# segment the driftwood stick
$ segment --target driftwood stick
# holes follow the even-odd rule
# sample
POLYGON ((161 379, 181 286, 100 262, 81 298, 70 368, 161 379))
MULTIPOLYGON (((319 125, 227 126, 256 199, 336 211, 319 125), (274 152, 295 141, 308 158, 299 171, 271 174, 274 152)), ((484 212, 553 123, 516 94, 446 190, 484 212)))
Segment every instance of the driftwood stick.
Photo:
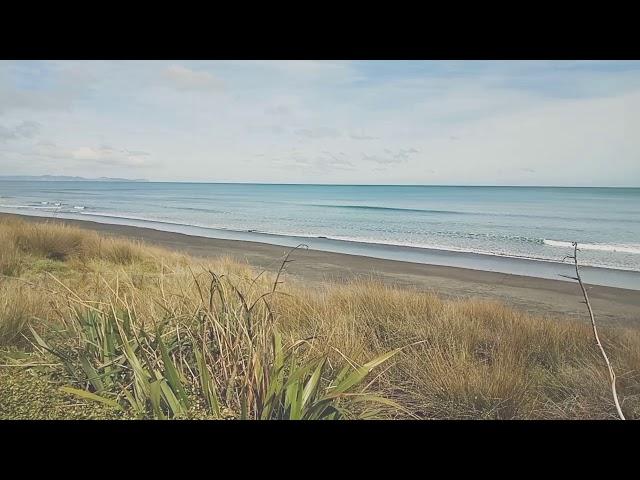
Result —
POLYGON ((580 275, 577 257, 578 243, 573 241, 574 251, 573 259, 575 265, 576 277, 582 291, 589 313, 596 343, 599 348, 608 368, 611 382, 611 389, 618 415, 621 420, 626 420, 620 406, 616 389, 616 377, 614 371, 606 353, 600 341, 597 328, 594 317, 593 311, 591 307, 587 292, 580 275))

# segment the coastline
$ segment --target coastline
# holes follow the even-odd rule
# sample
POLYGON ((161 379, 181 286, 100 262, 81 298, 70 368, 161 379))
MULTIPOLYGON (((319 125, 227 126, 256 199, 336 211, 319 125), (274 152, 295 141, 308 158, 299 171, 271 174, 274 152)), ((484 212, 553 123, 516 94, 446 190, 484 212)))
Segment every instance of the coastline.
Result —
MULTIPOLYGON (((559 251, 557 259, 542 258, 449 248, 378 242, 347 238, 266 232, 258 230, 236 230, 218 226, 209 226, 169 221, 162 221, 136 217, 126 217, 83 211, 76 213, 50 211, 51 207, 44 207, 37 213, 0 209, 0 213, 32 217, 55 218, 72 221, 80 221, 120 226, 130 226, 153 230, 184 234, 189 236, 260 243, 290 248, 303 244, 312 250, 413 263, 451 267, 570 282, 565 276, 574 276, 574 266, 569 262, 561 262, 562 255, 570 254, 573 250, 570 244, 564 249, 559 251)), ((583 281, 588 284, 640 291, 640 270, 592 264, 582 260, 580 265, 583 281)))
MULTIPOLYGON (((312 249, 305 250, 299 249, 290 257, 295 260, 287 266, 288 275, 313 283, 329 281, 340 282, 358 278, 374 278, 386 284, 423 291, 432 291, 446 297, 468 298, 473 297, 501 301, 518 309, 545 316, 564 316, 589 321, 577 283, 565 281, 473 269, 370 257, 363 255, 331 252, 312 249)), ((211 238, 135 226, 70 219, 55 219, 47 217, 0 213, 0 217, 12 217, 35 222, 54 221, 96 231, 102 234, 131 238, 198 257, 229 256, 245 261, 258 269, 277 270, 284 255, 289 251, 290 247, 252 241, 211 238)), ((597 285, 589 285, 590 299, 599 322, 611 325, 640 327, 640 291, 597 285)))

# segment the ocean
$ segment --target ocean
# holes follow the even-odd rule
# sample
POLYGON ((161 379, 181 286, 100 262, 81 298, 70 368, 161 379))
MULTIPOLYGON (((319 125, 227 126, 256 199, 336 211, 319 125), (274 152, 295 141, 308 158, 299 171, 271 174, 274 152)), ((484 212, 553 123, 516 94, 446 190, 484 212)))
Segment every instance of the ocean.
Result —
POLYGON ((581 264, 609 271, 605 274, 622 280, 598 282, 618 286, 640 285, 640 188, 489 187, 226 184, 137 182, 46 181, 0 181, 0 212, 90 220, 105 223, 127 224, 203 236, 257 241, 289 246, 305 243, 311 248, 402 260, 459 266, 553 278, 559 276, 553 268, 571 251, 571 241, 579 242, 581 264))

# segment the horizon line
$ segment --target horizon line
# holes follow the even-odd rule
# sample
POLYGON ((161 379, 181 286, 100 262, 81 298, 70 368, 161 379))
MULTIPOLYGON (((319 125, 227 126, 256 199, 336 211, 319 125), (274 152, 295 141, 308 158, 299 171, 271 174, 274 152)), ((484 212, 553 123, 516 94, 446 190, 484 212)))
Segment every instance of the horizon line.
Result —
POLYGON ((38 181, 37 177, 74 177, 82 180, 49 180, 49 182, 64 181, 72 182, 93 181, 99 181, 102 183, 173 183, 196 184, 241 185, 256 185, 327 186, 396 186, 400 187, 404 186, 409 187, 488 187, 497 188, 502 187, 507 188, 511 187, 526 188, 640 188, 640 185, 635 186, 613 185, 554 185, 550 184, 544 185, 494 184, 430 184, 408 183, 316 183, 282 182, 240 181, 201 181, 179 180, 163 180, 133 179, 118 177, 106 177, 88 178, 80 176, 66 175, 56 175, 47 174, 43 175, 6 175, 0 176, 0 181, 38 181), (23 180, 15 180, 10 177, 33 177, 23 180))
MULTIPOLYGON (((511 187, 526 188, 640 188, 640 185, 636 186, 625 186, 619 185, 615 186, 603 185, 590 186, 586 185, 529 185, 507 184, 502 185, 494 184, 429 184, 407 183, 380 183, 376 184, 372 183, 310 183, 290 182, 286 183, 278 182, 245 182, 203 181, 171 180, 144 180, 142 181, 132 181, 129 183, 173 183, 196 184, 240 185, 280 185, 284 186, 288 185, 295 186, 384 186, 429 187, 503 187, 507 188, 511 187)), ((119 183, 116 180, 112 183, 119 183)))

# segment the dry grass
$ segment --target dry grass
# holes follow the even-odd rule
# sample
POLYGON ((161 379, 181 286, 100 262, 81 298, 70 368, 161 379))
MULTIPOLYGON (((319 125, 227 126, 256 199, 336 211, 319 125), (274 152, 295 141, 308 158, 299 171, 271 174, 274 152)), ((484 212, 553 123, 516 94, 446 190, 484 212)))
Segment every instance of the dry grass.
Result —
POLYGON ((21 344, 23 339, 21 335, 30 321, 42 315, 44 306, 42 301, 42 296, 32 288, 17 281, 0 281, 0 346, 21 344))
MULTIPOLYGON (((385 377, 387 395, 403 404, 417 416, 429 418, 616 418, 608 384, 606 367, 600 358, 588 325, 564 319, 541 318, 511 309, 499 303, 482 300, 444 300, 432 295, 367 282, 340 286, 329 286, 322 292, 299 291, 280 305, 279 313, 297 336, 320 334, 333 344, 352 351, 362 351, 364 356, 416 342, 422 342, 404 350, 385 377)), ((633 419, 640 416, 640 336, 636 330, 610 328, 605 330, 606 347, 611 353, 622 386, 624 409, 633 419)))
POLYGON ((12 237, 7 231, 0 231, 0 274, 11 276, 15 276, 20 275, 22 268, 22 256, 19 250, 16 246, 12 237))
POLYGON ((36 257, 57 261, 77 260, 83 262, 98 259, 120 265, 127 265, 155 258, 159 255, 168 256, 166 252, 128 240, 114 238, 102 237, 95 232, 87 231, 62 224, 46 223, 29 223, 14 219, 2 218, 0 222, 0 228, 3 250, 7 252, 6 261, 3 260, 0 266, 15 264, 17 256, 21 253, 36 257))
MULTIPOLYGON (((260 275, 248 266, 223 258, 205 264, 167 251, 59 225, 0 221, 0 238, 4 238, 0 263, 3 275, 20 276, 21 280, 0 280, 0 341, 6 345, 23 339, 27 322, 49 343, 76 359, 88 352, 82 336, 88 312, 95 311, 95 321, 106 328, 114 311, 116 326, 125 319, 150 334, 149 342, 139 340, 140 350, 155 354, 155 327, 163 325, 162 341, 172 342, 171 359, 197 405, 208 401, 202 389, 203 379, 195 363, 193 346, 205 340, 204 348, 213 353, 205 362, 223 406, 236 415, 245 407, 249 418, 259 416, 269 375, 267 366, 273 363, 272 326, 282 333, 285 346, 308 340, 294 349, 299 366, 326 357, 322 386, 329 386, 347 360, 358 365, 402 346, 402 351, 367 377, 368 388, 398 403, 402 408, 380 410, 379 417, 458 418, 615 418, 615 409, 609 391, 607 372, 586 323, 533 316, 487 300, 444 300, 435 295, 390 287, 374 282, 358 282, 314 288, 288 282, 272 295, 273 274, 260 275), (248 317, 244 304, 250 305, 257 304, 248 317), (220 281, 213 289, 212 271, 220 281), (205 331, 203 324, 220 324, 205 331), (213 348, 212 338, 216 336, 219 347, 213 348)), ((640 418, 640 334, 636 330, 607 328, 601 333, 618 377, 622 407, 627 418, 640 418)), ((159 356, 149 362, 164 372, 168 360, 159 356)), ((78 386, 92 390, 91 382, 82 383, 67 375, 78 386)), ((97 350, 91 356, 92 365, 101 365, 97 350)))

